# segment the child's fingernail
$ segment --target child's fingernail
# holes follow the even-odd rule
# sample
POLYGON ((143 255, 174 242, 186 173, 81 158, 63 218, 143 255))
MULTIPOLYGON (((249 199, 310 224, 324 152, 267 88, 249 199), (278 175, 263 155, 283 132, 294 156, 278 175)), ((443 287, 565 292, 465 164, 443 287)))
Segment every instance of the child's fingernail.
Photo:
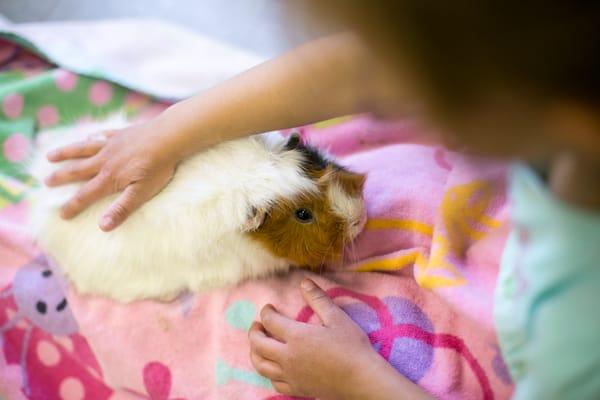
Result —
POLYGON ((111 216, 104 216, 101 221, 100 224, 101 228, 104 230, 110 229, 113 225, 114 222, 111 216))
POLYGON ((308 279, 304 279, 301 283, 301 286, 303 290, 308 291, 314 288, 315 286, 314 282, 312 280, 308 279))

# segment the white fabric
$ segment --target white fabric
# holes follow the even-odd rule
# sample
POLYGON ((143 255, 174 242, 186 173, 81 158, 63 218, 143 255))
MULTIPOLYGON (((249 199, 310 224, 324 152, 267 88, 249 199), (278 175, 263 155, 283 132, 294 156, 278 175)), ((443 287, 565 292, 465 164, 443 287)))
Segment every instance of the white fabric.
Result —
POLYGON ((97 21, 53 22, 15 24, 0 18, 0 33, 14 34, 30 42, 49 59, 62 67, 75 72, 108 79, 133 89, 164 99, 175 100, 187 97, 210 87, 263 61, 261 57, 171 24, 151 19, 124 19, 97 21))

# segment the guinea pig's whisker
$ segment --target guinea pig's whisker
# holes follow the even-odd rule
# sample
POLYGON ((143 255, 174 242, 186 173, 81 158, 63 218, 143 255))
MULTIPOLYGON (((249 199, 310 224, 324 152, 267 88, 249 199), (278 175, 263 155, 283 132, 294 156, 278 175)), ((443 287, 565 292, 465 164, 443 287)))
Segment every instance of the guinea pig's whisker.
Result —
POLYGON ((329 245, 323 253, 319 267, 320 267, 319 274, 320 276, 323 272, 323 270, 325 262, 330 254, 330 252, 334 245, 334 240, 330 241, 329 245))
POLYGON ((354 240, 350 240, 349 243, 350 251, 350 263, 353 264, 356 262, 357 262, 356 249, 354 240))

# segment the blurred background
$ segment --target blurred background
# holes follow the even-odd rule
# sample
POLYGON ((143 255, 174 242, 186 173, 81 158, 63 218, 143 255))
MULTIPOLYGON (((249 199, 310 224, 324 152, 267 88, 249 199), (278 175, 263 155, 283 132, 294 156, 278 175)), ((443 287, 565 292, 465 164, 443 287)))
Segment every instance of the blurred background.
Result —
POLYGON ((253 51, 263 56, 270 57, 320 34, 314 27, 308 28, 301 23, 292 11, 292 0, 102 0, 0 0, 0 13, 13 22, 80 20, 137 17, 151 17, 164 19, 184 26, 195 31, 234 45, 253 51))

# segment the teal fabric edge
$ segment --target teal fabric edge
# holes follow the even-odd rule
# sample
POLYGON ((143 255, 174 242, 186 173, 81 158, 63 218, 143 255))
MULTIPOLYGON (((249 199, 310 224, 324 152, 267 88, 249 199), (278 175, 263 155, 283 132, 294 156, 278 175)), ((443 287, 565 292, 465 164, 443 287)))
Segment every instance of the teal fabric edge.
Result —
POLYGON ((106 80, 130 90, 142 93, 160 101, 175 102, 183 99, 184 98, 166 97, 161 95, 129 83, 119 78, 102 71, 86 70, 79 68, 74 68, 48 55, 42 47, 21 35, 3 27, 4 28, 0 28, 0 38, 4 38, 35 53, 50 62, 60 67, 84 76, 96 79, 101 79, 106 80))

